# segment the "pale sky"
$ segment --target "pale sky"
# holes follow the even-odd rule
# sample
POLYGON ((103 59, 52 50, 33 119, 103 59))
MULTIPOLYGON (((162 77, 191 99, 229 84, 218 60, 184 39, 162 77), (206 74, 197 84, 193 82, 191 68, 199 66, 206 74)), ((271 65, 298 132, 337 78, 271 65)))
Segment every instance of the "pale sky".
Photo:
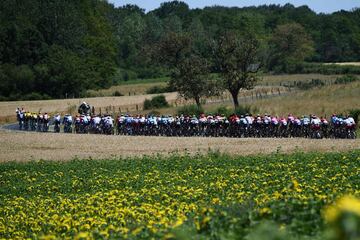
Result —
MULTIPOLYGON (((294 0, 290 1, 282 0, 221 0, 183 0, 192 8, 202 8, 205 6, 221 5, 222 6, 236 6, 240 7, 249 6, 256 6, 266 4, 279 4, 283 5, 287 3, 290 3, 296 6, 307 5, 313 10, 317 12, 330 13, 341 10, 350 10, 357 7, 360 7, 360 0, 294 0)), ((146 9, 148 11, 158 8, 163 1, 161 0, 108 0, 108 2, 113 3, 117 6, 121 6, 127 4, 135 4, 142 8, 146 9)))

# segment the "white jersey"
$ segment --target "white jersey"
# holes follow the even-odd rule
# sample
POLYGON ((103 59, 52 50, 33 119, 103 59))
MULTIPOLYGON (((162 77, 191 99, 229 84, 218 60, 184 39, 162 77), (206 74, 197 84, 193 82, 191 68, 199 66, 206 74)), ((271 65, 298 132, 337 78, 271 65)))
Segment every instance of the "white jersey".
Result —
POLYGON ((247 124, 247 120, 244 118, 240 118, 240 123, 243 124, 247 124))
POLYGON ((272 117, 271 119, 271 123, 275 125, 279 124, 278 123, 278 119, 276 117, 272 117))
POLYGON ((310 119, 308 118, 303 118, 302 121, 303 125, 309 125, 310 121, 310 119))
POLYGON ((266 124, 270 124, 271 122, 271 117, 267 116, 265 116, 264 119, 264 123, 266 124))
POLYGON ((251 125, 252 123, 253 125, 253 118, 249 116, 246 116, 245 118, 247 122, 247 124, 251 125))
POLYGON ((146 122, 146 118, 145 117, 141 117, 140 119, 139 117, 139 122, 143 124, 144 123, 146 122))
POLYGON ((70 116, 65 116, 64 119, 64 121, 71 123, 72 123, 73 119, 72 120, 72 116, 68 115, 70 116))
POLYGON ((206 123, 207 119, 206 117, 201 117, 199 120, 199 122, 204 123, 206 123))
POLYGON ((175 120, 173 117, 169 117, 168 120, 168 121, 171 125, 175 120))
POLYGON ((100 124, 101 120, 101 118, 97 116, 93 118, 93 122, 95 126, 96 125, 100 124))
POLYGON ((113 126, 114 122, 113 118, 109 117, 105 118, 105 124, 109 126, 113 126))
POLYGON ((119 123, 124 123, 126 119, 125 116, 120 116, 118 120, 119 123))
POLYGON ((60 122, 61 120, 61 116, 59 115, 55 115, 54 118, 55 123, 56 122, 60 122))
POLYGON ((294 120, 294 124, 298 126, 302 125, 301 124, 301 123, 300 119, 297 118, 294 120))
POLYGON ((351 117, 348 118, 344 120, 344 121, 347 126, 351 126, 355 125, 355 122, 353 118, 351 117))
POLYGON ((311 124, 314 125, 320 125, 321 124, 321 120, 318 118, 314 118, 311 120, 311 124))

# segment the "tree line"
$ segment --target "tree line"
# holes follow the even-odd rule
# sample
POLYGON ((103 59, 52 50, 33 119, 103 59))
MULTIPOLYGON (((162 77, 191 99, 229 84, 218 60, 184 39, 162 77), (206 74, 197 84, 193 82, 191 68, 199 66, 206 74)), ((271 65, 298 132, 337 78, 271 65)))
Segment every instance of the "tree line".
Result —
POLYGON ((360 9, 342 11, 331 14, 317 14, 306 6, 296 7, 290 4, 240 8, 215 6, 202 9, 190 9, 186 3, 180 1, 164 2, 159 8, 147 13, 136 5, 116 7, 106 1, 96 0, 69 1, 63 0, 2 0, 0 4, 0 99, 5 100, 77 97, 89 89, 105 88, 129 79, 171 76, 170 84, 187 98, 193 98, 199 105, 201 96, 217 94, 220 89, 227 89, 233 97, 235 106, 239 90, 252 87, 256 81, 258 71, 267 72, 299 72, 303 62, 326 62, 359 61, 360 50, 360 9))

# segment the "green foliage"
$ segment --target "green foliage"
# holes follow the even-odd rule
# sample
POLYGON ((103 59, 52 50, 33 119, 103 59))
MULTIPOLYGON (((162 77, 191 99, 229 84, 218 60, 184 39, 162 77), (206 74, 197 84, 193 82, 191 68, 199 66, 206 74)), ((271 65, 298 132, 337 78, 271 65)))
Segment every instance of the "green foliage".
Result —
POLYGON ((336 79, 334 83, 337 84, 346 84, 354 82, 359 80, 358 77, 351 75, 345 75, 347 76, 340 77, 336 79))
POLYGON ((251 107, 250 105, 239 105, 235 110, 231 108, 225 106, 221 106, 216 109, 214 113, 217 114, 224 115, 227 117, 228 117, 235 113, 235 114, 239 116, 247 114, 252 114, 256 112, 256 109, 251 107))
POLYGON ((51 97, 47 95, 46 94, 42 95, 36 92, 34 93, 27 94, 23 96, 22 96, 19 98, 17 98, 18 101, 18 99, 24 100, 47 100, 51 99, 51 97))
POLYGON ((223 115, 227 117, 231 115, 233 111, 233 109, 231 109, 225 106, 221 106, 219 107, 215 110, 215 114, 223 115))
POLYGON ((291 87, 295 87, 301 90, 308 90, 317 87, 321 87, 325 85, 325 82, 319 79, 313 79, 310 81, 297 81, 292 84, 291 87))
POLYGON ((269 69, 278 72, 292 72, 296 64, 303 62, 306 58, 312 55, 313 51, 313 42, 311 38, 307 33, 305 29, 299 24, 295 23, 290 23, 286 24, 277 26, 271 39, 269 44, 270 52, 270 64, 269 69))
POLYGON ((154 96, 151 100, 146 99, 144 102, 143 106, 144 110, 155 109, 162 108, 170 106, 169 105, 164 95, 154 96))
POLYGON ((120 96, 124 96, 120 91, 116 90, 113 94, 113 96, 119 97, 120 96))
POLYGON ((259 47, 260 43, 257 36, 251 33, 239 36, 237 33, 232 31, 233 32, 227 32, 220 36, 217 40, 216 46, 214 48, 216 61, 215 65, 221 74, 220 82, 225 89, 229 91, 232 96, 235 108, 239 107, 238 97, 240 89, 252 89, 257 81, 258 80, 257 73, 259 69, 257 60, 259 47))
POLYGON ((358 124, 360 120, 360 109, 351 109, 350 111, 349 109, 349 114, 353 117, 356 123, 358 124))
POLYGON ((172 88, 172 87, 167 85, 168 86, 154 86, 150 88, 146 91, 146 94, 158 94, 172 92, 176 91, 172 88))
POLYGON ((296 65, 295 70, 291 72, 291 71, 288 73, 301 73, 305 74, 312 73, 316 73, 328 75, 341 74, 341 75, 354 74, 360 74, 360 67, 358 66, 354 66, 348 65, 350 66, 345 66, 333 64, 327 64, 307 63, 301 63, 296 65))
MULTIPOLYGON (((149 79, 170 76, 173 69, 179 67, 180 63, 191 55, 196 55, 206 60, 212 73, 221 73, 222 69, 218 56, 213 55, 220 36, 225 36, 231 32, 239 46, 256 45, 258 54, 249 64, 243 64, 243 72, 260 64, 263 71, 295 73, 348 74, 360 74, 360 67, 302 63, 303 61, 326 62, 360 61, 360 45, 359 10, 343 11, 331 14, 317 14, 306 6, 296 7, 290 4, 279 6, 275 5, 243 8, 232 8, 216 6, 199 9, 190 9, 186 3, 179 1, 164 2, 159 8, 147 13, 142 9, 134 5, 116 7, 106 1, 99 0, 67 1, 39 1, 23 0, 19 6, 16 1, 4 0, 0 2, 0 94, 2 99, 15 99, 31 93, 45 94, 53 98, 77 97, 90 89, 94 90, 138 79, 149 79), (64 68, 55 64, 65 64, 64 68)), ((245 78, 246 74, 230 71, 223 79, 245 78)), ((226 55, 226 64, 239 70, 239 62, 226 55)), ((237 86, 230 83, 235 98, 237 86)), ((239 52, 243 52, 244 48, 239 51, 234 51, 233 57, 238 58, 239 52)), ((248 79, 253 80, 257 77, 252 74, 248 79)), ((228 89, 230 84, 224 84, 228 89)))
POLYGON ((79 2, 47 1, 43 2, 26 0, 20 6, 4 1, 0 3, 1 14, 0 23, 0 58, 2 85, 0 94, 9 99, 18 95, 17 99, 37 98, 41 96, 63 98, 67 95, 78 96, 87 89, 105 87, 110 86, 115 64, 115 48, 114 39, 109 22, 105 16, 106 10, 102 1, 87 0, 79 2))
POLYGON ((215 96, 219 94, 221 88, 219 86, 213 78, 211 78, 209 66, 207 61, 201 57, 194 55, 192 55, 182 60, 176 67, 176 70, 173 75, 170 81, 169 85, 174 89, 182 96, 186 99, 194 99, 199 108, 201 104, 201 98, 211 96, 215 96))
POLYGON ((203 108, 196 105, 186 105, 177 109, 177 114, 180 115, 185 115, 190 116, 194 115, 198 116, 203 113, 204 113, 204 109, 203 108))
POLYGON ((253 108, 249 105, 242 105, 238 106, 235 110, 235 113, 239 116, 247 114, 251 114, 255 112, 256 109, 251 109, 253 108))

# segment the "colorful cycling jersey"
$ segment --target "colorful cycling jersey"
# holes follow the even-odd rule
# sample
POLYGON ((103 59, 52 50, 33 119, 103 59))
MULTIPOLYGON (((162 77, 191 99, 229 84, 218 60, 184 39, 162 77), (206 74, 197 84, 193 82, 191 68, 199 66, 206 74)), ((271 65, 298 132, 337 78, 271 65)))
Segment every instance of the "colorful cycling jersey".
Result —
POLYGON ((264 119, 264 123, 266 124, 270 124, 271 122, 271 117, 269 116, 265 116, 264 119))
POLYGON ((99 125, 101 121, 101 118, 98 116, 97 116, 93 118, 92 121, 94 125, 99 125))
POLYGON ((279 124, 278 123, 278 119, 276 117, 272 117, 271 119, 271 123, 275 125, 279 124))
POLYGON ((191 124, 198 124, 199 122, 197 118, 196 117, 192 117, 194 118, 191 118, 191 124))
POLYGON ((305 118, 301 119, 302 124, 305 125, 309 125, 310 123, 310 119, 307 117, 303 117, 305 118))
POLYGON ((342 125, 344 123, 344 119, 340 117, 337 117, 335 120, 335 124, 338 125, 342 125))
POLYGON ((89 122, 87 117, 86 116, 82 116, 81 119, 84 124, 88 124, 88 122, 89 122))
POLYGON ((291 115, 289 115, 288 118, 288 122, 294 123, 295 117, 291 115))
POLYGON ((125 122, 126 118, 124 116, 120 116, 119 118, 118 116, 118 123, 121 124, 125 122))
POLYGON ((314 118, 311 120, 311 124, 314 125, 320 125, 321 124, 321 120, 318 118, 314 118))
POLYGON ((301 126, 301 122, 300 119, 296 118, 294 120, 294 124, 297 126, 301 126))
POLYGON ((240 123, 246 125, 247 123, 247 122, 246 118, 242 117, 241 119, 240 117, 240 123))
POLYGON ((57 114, 57 115, 54 116, 54 121, 56 122, 60 122, 61 120, 61 116, 57 114))
POLYGON ((253 125, 253 118, 250 116, 246 116, 245 118, 247 122, 247 124, 251 125, 252 123, 253 125))
POLYGON ((64 122, 71 123, 72 123, 73 119, 72 121, 72 116, 68 115, 65 115, 64 118, 63 122, 66 123, 64 122))
POLYGON ((128 124, 131 124, 133 121, 133 117, 128 116, 125 118, 125 122, 128 124))
POLYGON ((111 127, 113 126, 114 120, 112 117, 109 116, 104 118, 104 122, 106 126, 111 127))
POLYGON ((344 122, 346 125, 347 126, 351 126, 355 125, 355 122, 353 118, 351 117, 349 117, 345 119, 344 122))
POLYGON ((284 126, 288 126, 286 125, 288 124, 286 119, 285 118, 281 118, 280 120, 280 124, 284 126))
POLYGON ((338 117, 336 116, 332 116, 331 119, 332 124, 336 124, 338 119, 338 117))

